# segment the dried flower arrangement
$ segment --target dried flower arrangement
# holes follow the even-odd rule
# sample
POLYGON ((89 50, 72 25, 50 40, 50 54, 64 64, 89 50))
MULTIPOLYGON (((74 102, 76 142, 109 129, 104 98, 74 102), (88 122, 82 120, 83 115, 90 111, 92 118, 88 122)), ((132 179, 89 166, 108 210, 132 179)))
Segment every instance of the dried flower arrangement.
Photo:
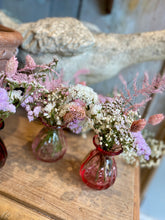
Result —
POLYGON ((11 114, 16 112, 16 108, 12 103, 9 97, 7 92, 4 88, 0 88, 0 119, 2 119, 2 120, 6 118, 11 114))
POLYGON ((165 154, 165 143, 161 140, 155 139, 155 134, 152 132, 145 129, 142 133, 143 133, 143 136, 145 140, 148 145, 149 147, 150 145, 151 152, 150 156, 148 161, 147 161, 142 158, 141 157, 140 163, 141 167, 149 167, 147 168, 158 166, 161 160, 161 159, 165 154))
MULTIPOLYGON (((74 76, 76 84, 72 85, 67 82, 63 82, 62 78, 62 74, 58 74, 55 70, 57 64, 56 60, 47 65, 36 65, 33 59, 28 55, 26 58, 26 63, 23 69, 17 70, 18 66, 18 62, 14 56, 8 61, 5 72, 0 72, 1 91, 5 88, 8 93, 10 103, 16 104, 19 103, 25 108, 29 121, 33 121, 35 119, 40 119, 43 124, 54 127, 64 127, 68 128, 77 134, 85 131, 88 129, 93 129, 98 136, 100 145, 104 150, 108 151, 120 146, 123 150, 122 156, 130 163, 134 164, 139 157, 144 167, 145 161, 152 157, 151 149, 143 137, 141 132, 145 127, 147 123, 155 125, 161 122, 164 118, 164 114, 157 114, 150 117, 148 121, 142 119, 138 112, 139 108, 145 105, 151 98, 151 94, 164 92, 165 86, 165 77, 156 76, 150 84, 148 74, 145 74, 141 89, 137 89, 136 82, 138 77, 136 76, 133 83, 134 90, 134 94, 132 94, 127 87, 126 81, 121 77, 120 78, 125 87, 126 96, 121 92, 113 97, 105 97, 94 92, 92 88, 86 86, 84 82, 79 82, 78 77, 79 73, 74 76), (142 95, 146 98, 139 103, 130 104, 138 95, 142 95)), ((4 110, 5 102, 2 102, 1 109, 4 110)), ((11 112, 8 108, 7 112, 11 112)), ((162 146, 162 142, 161 144, 156 146, 162 146)))
MULTIPOLYGON (((4 119, 8 117, 11 113, 15 113, 16 111, 16 107, 18 107, 33 91, 41 88, 42 87, 40 82, 41 82, 44 76, 44 74, 43 73, 41 77, 40 74, 24 74, 17 70, 18 66, 18 62, 16 58, 13 56, 7 63, 5 71, 1 71, 0 74, 0 84, 1 94, 0 99, 2 100, 0 106, 1 110, 0 114, 0 118, 4 119)), ((32 61, 29 57, 29 60, 27 61, 25 69, 29 69, 28 65, 30 64, 28 62, 32 61)), ((24 71, 23 68, 22 71, 24 71)))

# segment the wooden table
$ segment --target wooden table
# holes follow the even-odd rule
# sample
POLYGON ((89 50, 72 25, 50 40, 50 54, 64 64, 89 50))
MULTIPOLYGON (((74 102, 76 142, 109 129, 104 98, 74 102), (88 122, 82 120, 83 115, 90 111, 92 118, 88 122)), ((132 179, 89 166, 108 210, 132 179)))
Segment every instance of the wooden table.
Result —
POLYGON ((22 109, 18 109, 17 114, 9 117, 5 122, 5 127, 0 134, 3 139, 8 150, 8 158, 6 164, 0 171, 0 219, 19 220, 33 219, 38 220, 46 219, 65 220, 138 220, 139 218, 139 169, 126 165, 122 159, 116 158, 118 169, 118 176, 114 185, 106 190, 98 191, 87 187, 82 181, 79 175, 79 169, 81 161, 91 149, 95 149, 92 143, 92 133, 87 134, 87 139, 65 132, 68 144, 68 148, 67 152, 62 159, 54 163, 47 163, 36 160, 31 149, 32 140, 39 131, 42 126, 36 122, 29 123, 22 109))

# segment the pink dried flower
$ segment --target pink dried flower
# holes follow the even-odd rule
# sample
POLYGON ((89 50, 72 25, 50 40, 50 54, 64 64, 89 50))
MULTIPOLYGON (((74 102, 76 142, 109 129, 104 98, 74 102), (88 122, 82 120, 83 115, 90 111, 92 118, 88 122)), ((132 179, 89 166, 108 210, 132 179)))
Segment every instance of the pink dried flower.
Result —
POLYGON ((123 85, 124 85, 127 95, 125 98, 125 96, 121 91, 121 96, 125 102, 126 109, 125 111, 127 114, 128 110, 130 110, 137 111, 140 107, 144 106, 146 103, 152 99, 151 95, 157 93, 162 93, 165 89, 165 75, 162 76, 158 75, 155 77, 153 79, 151 83, 149 83, 149 77, 147 73, 144 74, 144 77, 141 88, 139 89, 138 89, 136 84, 138 76, 138 72, 136 75, 136 76, 133 81, 133 88, 134 92, 132 95, 131 93, 127 86, 127 83, 122 76, 119 77, 123 85), (144 97, 142 101, 139 103, 132 103, 134 98, 141 95, 144 97))
POLYGON ((81 75, 85 75, 89 74, 89 70, 85 69, 81 69, 75 73, 73 77, 75 81, 75 85, 76 84, 80 83, 79 76, 81 75))
POLYGON ((135 121, 134 121, 131 126, 130 131, 133 132, 138 132, 142 130, 143 130, 146 125, 146 120, 144 119, 140 119, 135 121))
POLYGON ((52 91, 60 87, 62 83, 62 79, 60 77, 57 79, 52 79, 50 80, 49 76, 46 76, 45 81, 40 83, 42 84, 40 85, 43 85, 47 90, 51 92, 52 91))
POLYGON ((67 123, 67 124, 76 120, 81 120, 85 118, 86 116, 85 110, 82 106, 78 105, 74 105, 69 108, 69 112, 65 114, 63 118, 65 123, 67 123))
POLYGON ((85 81, 81 81, 81 82, 78 83, 85 86, 86 86, 86 82, 85 81))
POLYGON ((15 82, 20 84, 23 83, 28 83, 28 78, 26 74, 20 73, 18 74, 16 73, 12 75, 7 75, 7 79, 10 80, 15 81, 15 82))
POLYGON ((32 57, 29 55, 27 55, 26 58, 26 66, 31 68, 35 68, 36 66, 36 64, 32 57))
POLYGON ((104 96, 100 94, 98 96, 99 100, 101 103, 105 103, 106 101, 106 96, 104 96))
POLYGON ((162 114, 157 114, 150 116, 148 122, 149 123, 153 125, 160 124, 158 123, 162 122, 163 119, 164 121, 164 115, 162 114))
POLYGON ((75 103, 78 105, 83 106, 84 108, 85 104, 82 100, 78 99, 75 99, 74 102, 75 103))
POLYGON ((7 76, 11 76, 15 74, 17 71, 18 66, 18 62, 15 56, 14 56, 10 58, 9 61, 8 60, 6 66, 5 71, 7 76))
POLYGON ((100 94, 98 96, 100 103, 104 103, 103 104, 107 102, 111 102, 110 103, 114 101, 114 99, 110 97, 104 96, 100 94))

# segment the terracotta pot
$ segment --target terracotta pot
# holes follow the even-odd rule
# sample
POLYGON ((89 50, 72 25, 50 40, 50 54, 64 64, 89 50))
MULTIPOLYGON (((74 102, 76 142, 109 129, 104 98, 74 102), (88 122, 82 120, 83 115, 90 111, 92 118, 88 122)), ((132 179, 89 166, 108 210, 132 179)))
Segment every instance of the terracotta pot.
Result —
POLYGON ((4 70, 5 68, 6 62, 14 55, 16 55, 17 49, 18 46, 22 43, 23 39, 22 35, 18 32, 10 28, 0 25, 0 71, 4 70))

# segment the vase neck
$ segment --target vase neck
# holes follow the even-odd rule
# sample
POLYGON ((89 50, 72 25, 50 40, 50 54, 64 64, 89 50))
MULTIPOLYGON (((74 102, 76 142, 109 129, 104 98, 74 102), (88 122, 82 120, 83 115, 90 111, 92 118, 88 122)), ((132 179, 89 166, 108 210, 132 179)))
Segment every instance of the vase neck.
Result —
POLYGON ((98 151, 105 155, 111 156, 115 156, 118 155, 123 152, 123 149, 121 145, 113 145, 111 149, 111 150, 108 151, 104 150, 103 149, 99 142, 98 134, 97 136, 96 134, 93 138, 93 143, 98 151))
POLYGON ((44 126, 51 129, 61 129, 67 127, 64 125, 57 125, 53 126, 48 124, 48 123, 43 120, 44 119, 40 117, 39 119, 44 126))

